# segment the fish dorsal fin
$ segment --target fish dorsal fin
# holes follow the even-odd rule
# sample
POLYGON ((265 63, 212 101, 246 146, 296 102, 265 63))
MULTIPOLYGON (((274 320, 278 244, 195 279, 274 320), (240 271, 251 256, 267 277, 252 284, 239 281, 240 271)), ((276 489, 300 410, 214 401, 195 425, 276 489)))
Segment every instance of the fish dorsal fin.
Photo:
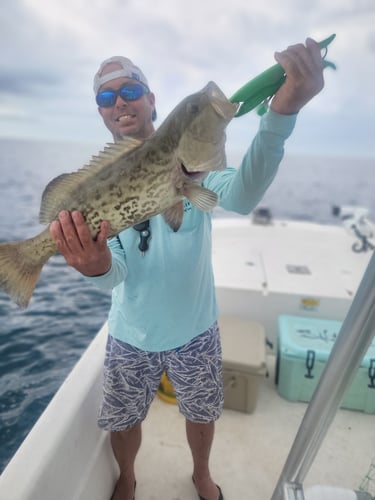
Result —
POLYGON ((88 164, 78 171, 73 174, 81 173, 89 175, 96 171, 99 172, 106 169, 111 164, 122 156, 130 152, 140 146, 145 141, 143 141, 129 137, 125 137, 116 143, 108 143, 102 151, 100 151, 98 155, 93 156, 88 164))
POLYGON ((46 187, 43 193, 39 217, 41 224, 47 224, 56 218, 59 212, 65 209, 69 210, 73 208, 65 205, 67 199, 69 199, 69 195, 78 189, 84 183, 89 179, 111 167, 114 162, 143 144, 143 141, 137 139, 126 137, 117 143, 111 144, 107 144, 103 150, 91 158, 90 162, 76 172, 63 174, 53 179, 46 187))
POLYGON ((194 206, 203 211, 210 211, 216 206, 218 201, 218 197, 216 193, 195 183, 193 183, 185 187, 184 194, 194 206))

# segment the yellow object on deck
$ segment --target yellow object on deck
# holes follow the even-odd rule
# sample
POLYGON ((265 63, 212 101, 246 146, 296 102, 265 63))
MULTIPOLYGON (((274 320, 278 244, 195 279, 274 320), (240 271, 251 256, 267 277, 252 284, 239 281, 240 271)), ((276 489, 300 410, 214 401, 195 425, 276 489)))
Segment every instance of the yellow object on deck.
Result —
POLYGON ((168 378, 166 372, 163 372, 157 393, 160 398, 164 401, 171 404, 177 404, 176 396, 174 390, 173 385, 169 379, 168 378))

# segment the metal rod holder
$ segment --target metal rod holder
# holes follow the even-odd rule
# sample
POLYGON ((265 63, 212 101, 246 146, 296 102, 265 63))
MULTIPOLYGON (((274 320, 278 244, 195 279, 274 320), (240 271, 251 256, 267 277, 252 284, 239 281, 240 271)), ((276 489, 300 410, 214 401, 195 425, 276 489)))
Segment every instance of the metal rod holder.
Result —
POLYGON ((270 500, 304 500, 303 482, 340 405, 346 389, 352 381, 371 343, 375 330, 375 252, 371 258, 349 310, 343 323, 319 382, 304 416, 274 492, 270 500))

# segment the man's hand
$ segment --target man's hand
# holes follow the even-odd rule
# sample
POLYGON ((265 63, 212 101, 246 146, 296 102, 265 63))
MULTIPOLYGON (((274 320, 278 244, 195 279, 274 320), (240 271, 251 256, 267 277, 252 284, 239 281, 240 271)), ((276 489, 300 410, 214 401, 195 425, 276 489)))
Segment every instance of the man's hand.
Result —
POLYGON ((107 239, 109 234, 110 226, 108 221, 103 221, 96 240, 93 240, 90 230, 81 212, 75 211, 71 213, 63 210, 59 215, 59 219, 50 223, 50 233, 57 246, 58 251, 63 255, 67 263, 81 273, 87 276, 94 276, 104 274, 110 269, 112 260, 110 251, 107 245, 107 239))
POLYGON ((306 45, 300 44, 290 46, 284 51, 275 53, 275 59, 284 69, 286 76, 285 82, 276 93, 271 102, 270 106, 273 111, 283 114, 292 114, 296 113, 309 101, 317 94, 321 91, 324 86, 323 71, 323 64, 319 44, 310 38, 306 39, 306 45))

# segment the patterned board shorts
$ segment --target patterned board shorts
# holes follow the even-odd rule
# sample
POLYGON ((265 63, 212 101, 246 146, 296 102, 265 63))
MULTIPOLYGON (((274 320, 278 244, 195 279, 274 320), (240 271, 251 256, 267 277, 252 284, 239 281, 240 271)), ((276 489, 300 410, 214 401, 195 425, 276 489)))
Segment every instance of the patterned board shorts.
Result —
POLYGON ((159 386, 161 376, 164 370, 173 385, 180 411, 189 421, 197 423, 208 423, 218 419, 222 411, 223 403, 222 361, 219 329, 216 321, 208 330, 182 347, 162 352, 145 352, 110 336, 108 337, 104 367, 103 398, 99 411, 98 422, 99 427, 111 431, 119 431, 128 429, 144 420, 159 386))

